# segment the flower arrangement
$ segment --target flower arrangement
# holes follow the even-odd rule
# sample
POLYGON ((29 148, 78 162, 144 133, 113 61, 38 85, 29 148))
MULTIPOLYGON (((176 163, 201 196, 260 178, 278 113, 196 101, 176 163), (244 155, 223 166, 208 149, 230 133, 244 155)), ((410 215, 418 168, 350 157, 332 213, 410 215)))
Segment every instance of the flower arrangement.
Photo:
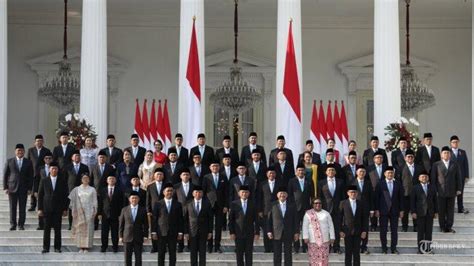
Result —
POLYGON ((69 133, 69 143, 73 144, 77 149, 83 148, 86 137, 92 137, 94 140, 97 136, 92 125, 88 123, 86 118, 81 116, 79 113, 67 113, 63 119, 59 121, 59 128, 55 131, 58 139, 61 133, 61 132, 65 131, 69 133))
POLYGON ((416 152, 418 147, 421 143, 418 132, 409 129, 409 127, 414 128, 418 127, 419 123, 413 118, 407 119, 402 116, 399 120, 389 124, 385 129, 385 149, 389 152, 397 148, 398 143, 400 138, 403 137, 407 140, 408 146, 411 149, 416 152))

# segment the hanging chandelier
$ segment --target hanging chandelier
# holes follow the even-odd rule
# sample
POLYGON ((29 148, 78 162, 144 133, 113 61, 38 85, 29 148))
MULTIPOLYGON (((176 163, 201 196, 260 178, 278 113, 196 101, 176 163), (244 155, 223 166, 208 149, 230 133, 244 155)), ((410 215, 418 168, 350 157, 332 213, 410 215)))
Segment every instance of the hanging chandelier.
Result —
POLYGON ((405 0, 406 4, 406 63, 401 69, 401 106, 402 112, 415 114, 423 110, 435 105, 435 98, 433 92, 427 88, 426 84, 420 79, 418 77, 414 69, 411 65, 409 55, 410 57, 409 26, 409 12, 410 0, 405 0))
POLYGON ((64 28, 63 43, 64 53, 62 61, 59 64, 59 72, 54 76, 47 79, 43 87, 39 89, 38 93, 39 99, 50 104, 51 105, 60 109, 69 108, 79 103, 80 95, 80 83, 76 75, 73 74, 71 70, 71 65, 68 61, 67 50, 67 0, 64 0, 64 28))
POLYGON ((238 0, 235 0, 234 19, 234 56, 233 65, 230 69, 230 76, 229 80, 223 82, 210 96, 211 103, 212 102, 223 110, 233 114, 234 116, 249 110, 258 102, 261 100, 261 93, 245 80, 242 73, 242 69, 238 64, 238 51, 237 47, 238 29, 238 0))

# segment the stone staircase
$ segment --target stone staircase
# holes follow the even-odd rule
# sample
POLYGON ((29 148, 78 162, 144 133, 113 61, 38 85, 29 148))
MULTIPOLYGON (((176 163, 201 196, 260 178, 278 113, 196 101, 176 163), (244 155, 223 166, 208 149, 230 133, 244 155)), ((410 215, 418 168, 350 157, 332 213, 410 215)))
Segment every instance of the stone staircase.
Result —
MULTIPOLYGON (((96 231, 94 237, 94 247, 89 253, 79 254, 70 236, 70 231, 67 230, 67 218, 63 218, 62 244, 63 242, 62 254, 52 253, 41 255, 42 245, 42 231, 37 231, 37 218, 35 212, 28 212, 24 231, 9 231, 8 197, 2 193, 0 197, 0 265, 123 265, 123 254, 121 250, 115 254, 110 251, 106 253, 100 253, 100 231, 96 231)), ((466 185, 464 198, 465 207, 472 212, 466 215, 456 213, 454 227, 457 232, 455 234, 439 232, 438 221, 434 221, 433 239, 439 246, 432 255, 417 255, 416 240, 416 233, 412 232, 412 228, 407 232, 399 232, 398 249, 401 255, 381 254, 379 236, 378 232, 370 232, 369 237, 369 245, 370 255, 361 255, 362 265, 474 265, 474 181, 466 185)), ((216 253, 207 254, 207 265, 236 265, 235 255, 233 251, 234 242, 229 239, 228 232, 224 232, 222 242, 224 253, 220 254, 216 253)), ((263 252, 263 240, 255 241, 254 256, 254 265, 273 265, 272 254, 263 252)), ((144 265, 156 265, 157 253, 149 254, 150 242, 146 242, 143 257, 144 265)), ((293 254, 293 265, 308 265, 307 254, 293 254)), ((330 254, 330 265, 344 265, 344 255, 330 254)), ((189 253, 178 254, 178 265, 190 265, 189 253)))

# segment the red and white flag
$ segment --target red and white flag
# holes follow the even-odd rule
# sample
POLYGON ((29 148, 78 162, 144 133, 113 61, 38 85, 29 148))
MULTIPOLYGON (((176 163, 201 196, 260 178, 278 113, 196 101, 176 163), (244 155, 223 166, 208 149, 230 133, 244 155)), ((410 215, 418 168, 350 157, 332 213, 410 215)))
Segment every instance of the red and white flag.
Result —
POLYGON ((138 135, 139 137, 139 145, 143 146, 144 137, 143 133, 142 122, 142 118, 140 112, 139 102, 137 98, 136 101, 135 119, 134 128, 134 133, 138 135))
POLYGON ((331 106, 331 102, 330 100, 327 107, 326 120, 327 137, 328 139, 330 138, 334 139, 334 125, 331 106))
MULTIPOLYGON (((325 152, 326 154, 327 146, 327 136, 326 123, 325 118, 323 105, 323 101, 321 99, 320 104, 318 119, 318 123, 320 127, 320 148, 321 146, 320 152, 321 156, 324 156, 325 152)), ((322 157, 321 159, 324 161, 326 159, 322 157)))
MULTIPOLYGON (((158 108, 157 123, 156 121, 157 127, 157 132, 158 138, 164 145, 164 125, 162 108, 161 104, 161 100, 159 100, 158 104, 158 108)), ((164 149, 163 150, 164 152, 164 149)))
POLYGON ((148 114, 147 107, 147 100, 145 99, 144 101, 142 115, 142 126, 144 138, 144 142, 143 146, 148 150, 150 149, 150 139, 151 141, 149 126, 148 114))
POLYGON ((163 142, 164 148, 163 152, 167 153, 167 149, 171 147, 172 146, 171 137, 171 131, 169 115, 167 101, 165 98, 165 101, 163 113, 164 135, 164 140, 163 142))
POLYGON ((342 101, 341 113, 340 118, 342 130, 342 141, 344 155, 345 154, 349 152, 348 144, 349 140, 349 134, 347 121, 345 111, 344 101, 342 101))
POLYGON ((339 164, 344 165, 343 147, 342 136, 342 124, 341 124, 337 101, 335 101, 334 122, 334 132, 336 145, 335 146, 336 148, 339 152, 339 164))
POLYGON ((152 104, 152 106, 150 116, 150 123, 149 127, 150 133, 150 138, 151 150, 155 151, 154 150, 154 146, 153 143, 158 139, 157 136, 156 117, 155 104, 155 99, 153 99, 152 104))
POLYGON ((320 143, 320 133, 318 117, 317 112, 316 104, 316 100, 314 100, 313 105, 312 112, 311 125, 310 130, 309 139, 313 141, 314 147, 314 151, 318 153, 320 153, 321 148, 320 143))

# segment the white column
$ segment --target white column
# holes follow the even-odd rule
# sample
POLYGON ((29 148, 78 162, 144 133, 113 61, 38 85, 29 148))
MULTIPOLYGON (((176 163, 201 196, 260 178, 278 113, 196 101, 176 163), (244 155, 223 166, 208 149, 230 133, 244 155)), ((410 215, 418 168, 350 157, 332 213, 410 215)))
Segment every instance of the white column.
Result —
POLYGON ((381 147, 384 146, 384 128, 401 116, 401 100, 400 77, 399 30, 399 15, 398 0, 375 0, 374 5, 375 14, 374 15, 374 133, 379 137, 381 147))
POLYGON ((7 79, 8 75, 7 44, 7 0, 0 0, 0 172, 3 176, 3 168, 6 160, 7 150, 11 150, 11 147, 7 147, 7 120, 8 116, 7 109, 7 100, 8 84, 7 79))
POLYGON ((107 25, 106 0, 83 0, 82 25, 81 69, 81 86, 80 113, 87 118, 90 123, 94 126, 98 136, 96 142, 98 146, 104 146, 107 133, 107 61, 107 25))
MULTIPOLYGON (((472 122, 474 121, 474 1, 472 4, 472 14, 471 18, 472 22, 472 29, 471 27, 472 32, 471 34, 472 39, 471 46, 472 44, 471 53, 472 58, 471 61, 472 65, 471 69, 472 73, 471 78, 472 83, 471 96, 472 97, 471 104, 471 112, 472 110, 471 119, 471 131, 472 135, 471 140, 471 158, 470 156, 471 161, 474 159, 474 127, 472 122)), ((473 176, 472 171, 473 167, 471 162, 471 170, 470 169, 471 176, 473 176)), ((469 179, 472 180, 472 178, 469 179)))
MULTIPOLYGON (((204 24, 204 0, 181 0, 180 11, 180 32, 179 55, 179 69, 178 122, 178 131, 183 134, 184 140, 183 145, 189 148, 196 145, 197 134, 205 131, 205 104, 206 100, 205 85, 205 69, 204 24), (192 96, 189 91, 189 86, 186 77, 190 50, 190 46, 193 24, 193 18, 195 18, 195 23, 196 37, 199 61, 201 97, 200 105, 201 123, 193 123, 193 121, 189 121, 189 115, 194 111, 189 108, 199 108, 189 102, 193 103, 192 96)), ((172 139, 175 139, 173 134, 172 139)))

